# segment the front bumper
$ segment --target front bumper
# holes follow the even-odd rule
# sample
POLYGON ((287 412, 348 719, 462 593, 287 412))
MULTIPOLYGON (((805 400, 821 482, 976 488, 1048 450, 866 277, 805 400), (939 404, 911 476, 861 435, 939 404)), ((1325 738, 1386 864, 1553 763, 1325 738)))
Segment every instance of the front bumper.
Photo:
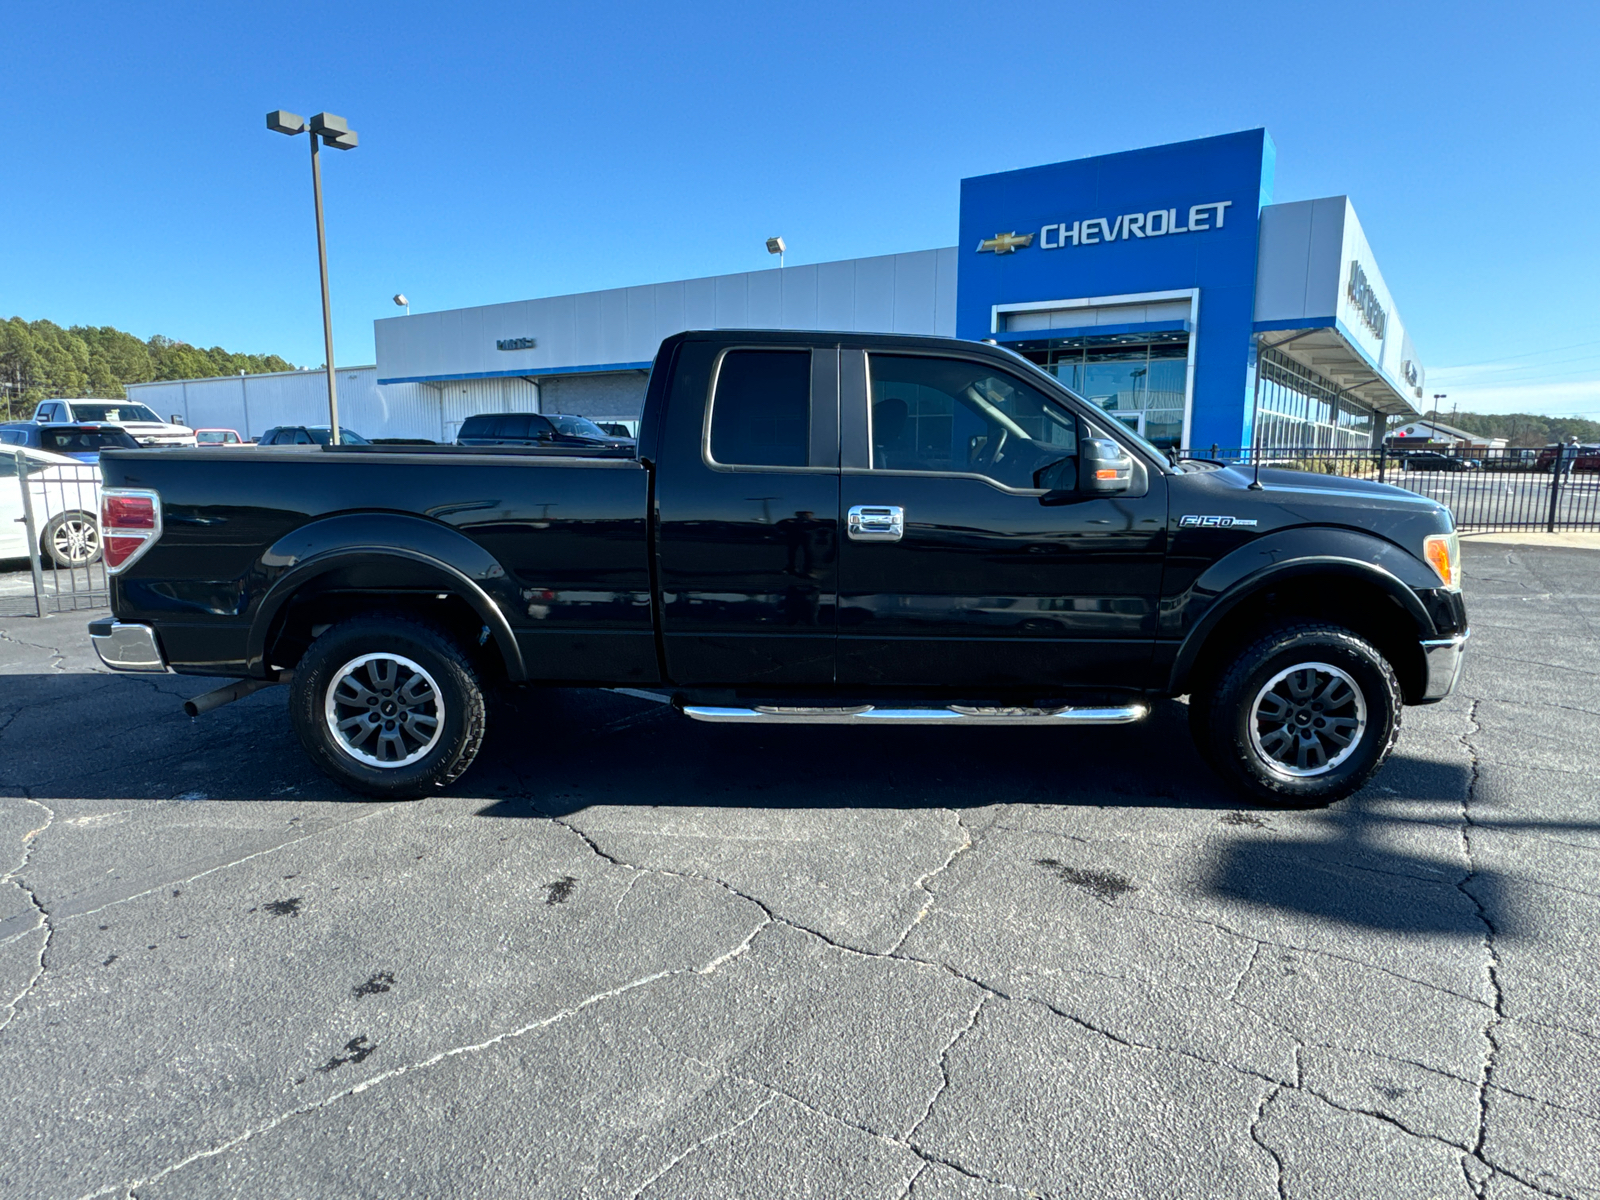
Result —
POLYGON ((1452 693, 1459 678, 1466 644, 1471 631, 1465 631, 1451 638, 1421 641, 1426 667, 1426 678, 1422 701, 1426 702, 1444 699, 1452 693))
POLYGON ((103 663, 114 670, 140 672, 164 672, 168 669, 154 630, 150 626, 134 623, 123 623, 110 618, 91 622, 89 629, 92 644, 103 663))

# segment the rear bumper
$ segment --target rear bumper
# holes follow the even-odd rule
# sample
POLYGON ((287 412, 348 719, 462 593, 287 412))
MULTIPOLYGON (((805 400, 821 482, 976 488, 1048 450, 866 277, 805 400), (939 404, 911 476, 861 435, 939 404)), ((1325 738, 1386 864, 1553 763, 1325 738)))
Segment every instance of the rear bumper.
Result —
POLYGON ((1426 678, 1422 701, 1425 703, 1444 699, 1452 693, 1459 678, 1466 644, 1471 631, 1465 631, 1458 635, 1446 639, 1424 640, 1421 644, 1426 662, 1426 678))
POLYGON ((165 672, 168 668, 154 630, 150 626, 134 623, 123 623, 110 618, 91 622, 89 629, 92 644, 103 663, 114 670, 138 672, 165 672))

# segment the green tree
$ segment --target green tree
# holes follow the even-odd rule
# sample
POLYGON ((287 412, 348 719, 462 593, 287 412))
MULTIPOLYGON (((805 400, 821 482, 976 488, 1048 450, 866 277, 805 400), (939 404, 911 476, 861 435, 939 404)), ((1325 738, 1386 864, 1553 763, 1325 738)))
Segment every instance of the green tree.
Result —
POLYGON ((113 327, 76 326, 65 329, 47 320, 29 322, 17 316, 0 323, 0 415, 5 419, 27 419, 43 399, 85 397, 122 398, 127 384, 157 380, 213 377, 219 375, 294 370, 293 365, 279 356, 234 353, 217 346, 206 351, 158 334, 145 341, 113 327))

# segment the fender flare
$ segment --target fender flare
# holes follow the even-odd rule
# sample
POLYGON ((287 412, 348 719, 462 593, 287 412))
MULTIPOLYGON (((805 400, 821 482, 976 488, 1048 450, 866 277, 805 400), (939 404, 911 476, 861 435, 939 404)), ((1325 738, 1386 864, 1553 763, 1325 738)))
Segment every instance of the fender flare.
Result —
POLYGON ((293 596, 316 579, 348 565, 386 559, 426 567, 447 577, 450 591, 464 599, 490 631, 503 660, 508 679, 515 683, 526 680, 526 666, 518 643, 501 606, 484 584, 501 591, 508 580, 504 570, 488 551, 451 527, 417 517, 395 514, 360 513, 332 517, 309 523, 280 539, 262 555, 257 567, 271 581, 256 606, 247 640, 246 661, 252 675, 264 676, 267 637, 278 615, 293 596))
POLYGON ((1350 578, 1373 584, 1391 598, 1413 620, 1419 642, 1435 634, 1433 620, 1413 589, 1440 586, 1426 566, 1396 545, 1368 533, 1342 529, 1297 529, 1253 541, 1213 564, 1190 586, 1191 604, 1202 603, 1205 611, 1186 633, 1173 660, 1167 693, 1176 696, 1186 692, 1189 676, 1210 635, 1238 605, 1267 588, 1295 578, 1316 575, 1350 578), (1276 558, 1285 542, 1294 544, 1299 552, 1292 557, 1276 558), (1251 570, 1247 562, 1264 555, 1276 560, 1251 570), (1307 535, 1316 543, 1307 554, 1307 535), (1201 599, 1208 591, 1215 595, 1209 602, 1201 599))

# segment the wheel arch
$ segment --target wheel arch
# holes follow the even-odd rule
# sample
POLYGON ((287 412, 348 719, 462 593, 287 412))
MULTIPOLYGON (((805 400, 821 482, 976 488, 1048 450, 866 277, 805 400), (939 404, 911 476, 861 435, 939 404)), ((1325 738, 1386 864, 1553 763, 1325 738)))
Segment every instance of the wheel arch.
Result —
POLYGON ((1185 637, 1174 660, 1168 683, 1169 695, 1185 694, 1211 675, 1225 655, 1268 620, 1295 617, 1318 618, 1343 625, 1372 642, 1390 662, 1398 676, 1408 704, 1420 699, 1426 683, 1426 662, 1420 642, 1434 634, 1434 622, 1411 586, 1382 563, 1336 555, 1311 555, 1267 566, 1234 581, 1216 597, 1185 637))
POLYGON ((246 659, 252 675, 265 675, 268 654, 281 636, 297 602, 336 594, 384 596, 375 607, 416 609, 424 598, 442 594, 453 599, 488 629, 506 678, 515 683, 527 679, 522 652, 502 608, 485 584, 500 590, 506 574, 492 555, 457 531, 425 519, 394 514, 353 514, 312 523, 277 542, 262 557, 263 569, 275 575, 256 607, 247 640, 246 659))

